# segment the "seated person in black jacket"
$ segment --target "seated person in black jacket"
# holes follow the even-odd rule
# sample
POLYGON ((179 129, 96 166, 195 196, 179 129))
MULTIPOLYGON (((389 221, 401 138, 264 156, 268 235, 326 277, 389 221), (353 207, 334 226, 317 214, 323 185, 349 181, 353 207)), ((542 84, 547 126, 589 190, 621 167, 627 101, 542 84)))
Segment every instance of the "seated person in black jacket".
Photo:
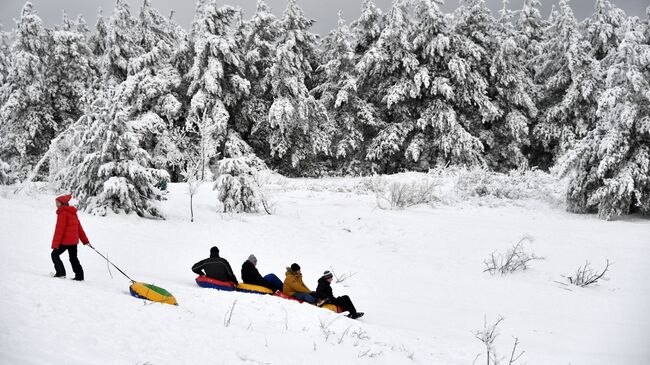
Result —
POLYGON ((241 272, 242 281, 247 284, 259 285, 268 288, 274 292, 278 290, 282 290, 282 281, 274 274, 269 274, 263 277, 261 275, 256 267, 257 262, 256 258, 252 253, 242 265, 241 272))
POLYGON ((231 282, 236 285, 238 282, 227 260, 219 256, 219 250, 216 246, 211 248, 209 258, 199 261, 192 266, 192 271, 199 275, 203 275, 218 280, 226 282, 231 282))
POLYGON ((363 311, 358 313, 349 297, 346 295, 338 297, 334 297, 331 286, 331 282, 333 278, 333 274, 329 271, 325 271, 322 277, 318 281, 318 285, 316 291, 316 297, 325 301, 323 304, 333 304, 341 307, 342 311, 349 311, 348 317, 355 319, 364 315, 363 311))

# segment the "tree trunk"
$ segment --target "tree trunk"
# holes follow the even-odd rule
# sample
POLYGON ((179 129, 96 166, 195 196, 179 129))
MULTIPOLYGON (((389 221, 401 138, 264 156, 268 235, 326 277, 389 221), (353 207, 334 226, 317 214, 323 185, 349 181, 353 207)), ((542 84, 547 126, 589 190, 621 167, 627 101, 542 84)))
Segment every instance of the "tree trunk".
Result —
POLYGON ((191 218, 191 222, 193 222, 193 194, 190 194, 190 202, 191 218))

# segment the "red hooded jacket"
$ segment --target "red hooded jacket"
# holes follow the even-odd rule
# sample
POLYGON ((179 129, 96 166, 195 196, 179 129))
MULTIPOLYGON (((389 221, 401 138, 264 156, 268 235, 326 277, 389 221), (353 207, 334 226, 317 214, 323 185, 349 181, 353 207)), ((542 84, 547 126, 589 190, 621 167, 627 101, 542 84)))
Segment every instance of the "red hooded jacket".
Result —
POLYGON ((58 248, 60 244, 69 245, 77 245, 80 239, 85 244, 90 243, 85 233, 77 216, 77 209, 74 207, 66 205, 62 205, 57 210, 57 219, 56 226, 52 243, 52 249, 58 248))

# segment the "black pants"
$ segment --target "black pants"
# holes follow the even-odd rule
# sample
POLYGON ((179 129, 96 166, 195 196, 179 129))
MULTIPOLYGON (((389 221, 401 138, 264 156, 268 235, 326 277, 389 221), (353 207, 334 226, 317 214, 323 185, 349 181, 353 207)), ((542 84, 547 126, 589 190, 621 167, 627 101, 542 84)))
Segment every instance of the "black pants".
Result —
POLYGON ((69 254, 69 258, 73 271, 75 274, 75 278, 80 279, 84 279, 84 274, 83 269, 78 259, 77 254, 77 245, 60 245, 59 248, 53 250, 51 254, 52 260, 54 264, 57 277, 58 276, 66 276, 66 271, 62 261, 61 262, 60 255, 62 254, 67 250, 69 254))
POLYGON ((351 314, 355 314, 357 312, 352 302, 348 296, 344 295, 336 298, 329 302, 340 307, 341 307, 342 311, 347 311, 351 314))

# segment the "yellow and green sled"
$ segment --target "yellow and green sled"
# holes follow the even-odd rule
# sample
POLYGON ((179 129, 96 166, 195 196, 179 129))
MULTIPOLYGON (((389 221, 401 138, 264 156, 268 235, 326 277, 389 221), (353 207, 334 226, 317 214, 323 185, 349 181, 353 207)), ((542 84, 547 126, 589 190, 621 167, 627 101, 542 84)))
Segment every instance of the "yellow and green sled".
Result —
POLYGON ((137 298, 149 300, 155 302, 174 305, 178 305, 178 304, 174 296, 166 290, 152 284, 148 284, 139 282, 135 282, 129 287, 131 295, 137 298))

